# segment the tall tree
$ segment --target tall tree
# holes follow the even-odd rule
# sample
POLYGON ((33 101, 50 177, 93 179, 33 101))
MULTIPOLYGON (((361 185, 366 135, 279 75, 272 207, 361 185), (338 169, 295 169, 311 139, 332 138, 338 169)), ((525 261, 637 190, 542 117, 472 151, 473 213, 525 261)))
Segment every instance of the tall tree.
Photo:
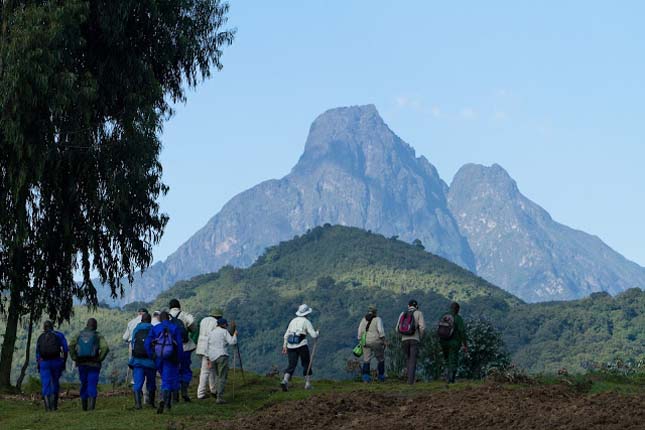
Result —
POLYGON ((159 159, 162 123, 172 115, 171 102, 185 101, 185 91, 221 67, 222 48, 233 42, 235 30, 225 29, 229 4, 216 0, 70 0, 64 1, 28 0, 3 0, 1 13, 0 64, 0 309, 7 321, 0 357, 0 388, 8 387, 19 318, 31 312, 44 312, 59 322, 70 318, 75 297, 92 306, 97 306, 96 289, 90 277, 96 272, 101 283, 107 285, 113 296, 123 294, 123 279, 132 282, 134 272, 151 264, 153 245, 159 242, 168 218, 159 209, 157 199, 167 192, 159 159), (75 283, 74 272, 82 272, 82 281, 75 283))

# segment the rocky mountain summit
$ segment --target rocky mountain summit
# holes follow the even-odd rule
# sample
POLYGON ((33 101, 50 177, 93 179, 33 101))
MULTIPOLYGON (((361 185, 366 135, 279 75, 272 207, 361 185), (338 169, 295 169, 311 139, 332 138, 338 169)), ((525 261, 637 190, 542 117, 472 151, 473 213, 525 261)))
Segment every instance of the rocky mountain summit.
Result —
POLYGON ((469 164, 462 167, 455 176, 449 190, 448 197, 449 206, 459 225, 461 233, 467 238, 476 260, 476 272, 482 277, 527 301, 566 300, 584 297, 594 292, 603 291, 615 294, 630 288, 645 286, 645 269, 629 261, 602 242, 599 238, 555 222, 545 210, 521 194, 516 183, 501 166, 495 164, 491 167, 469 164))

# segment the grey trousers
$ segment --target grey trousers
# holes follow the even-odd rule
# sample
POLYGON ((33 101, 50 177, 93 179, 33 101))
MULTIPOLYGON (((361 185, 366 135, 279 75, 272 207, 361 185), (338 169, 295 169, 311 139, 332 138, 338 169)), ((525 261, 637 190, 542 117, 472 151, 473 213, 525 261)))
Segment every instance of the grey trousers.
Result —
POLYGON ((416 368, 417 360, 419 349, 419 341, 415 340, 406 340, 402 342, 403 350, 407 360, 407 380, 408 384, 414 384, 416 380, 416 368))

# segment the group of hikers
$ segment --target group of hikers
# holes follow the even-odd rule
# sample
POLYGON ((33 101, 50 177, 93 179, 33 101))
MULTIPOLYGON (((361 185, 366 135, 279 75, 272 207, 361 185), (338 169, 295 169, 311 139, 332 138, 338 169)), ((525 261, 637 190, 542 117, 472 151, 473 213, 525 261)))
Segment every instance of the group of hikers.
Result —
MULTIPOLYGON (((157 409, 157 413, 168 411, 180 398, 187 403, 191 401, 188 389, 193 376, 191 356, 193 351, 202 359, 197 394, 199 400, 215 397, 217 404, 222 404, 229 367, 229 346, 237 345, 237 330, 233 321, 230 326, 221 309, 216 309, 198 323, 190 313, 182 311, 179 300, 171 299, 167 310, 150 313, 144 308, 138 309, 138 315, 129 322, 123 336, 129 350, 128 366, 132 371, 132 379, 135 410, 146 404, 157 409), (161 395, 156 405, 157 375, 161 378, 161 395)), ((85 328, 68 343, 64 335, 54 329, 52 321, 45 321, 36 345, 36 360, 41 379, 43 400, 46 411, 58 410, 59 382, 69 354, 77 366, 80 382, 80 397, 83 411, 94 410, 96 406, 97 390, 101 365, 109 351, 108 344, 99 332, 96 318, 89 318, 85 328)), ((308 317, 313 311, 307 304, 301 304, 284 332, 282 352, 289 360, 280 385, 283 391, 288 391, 291 379, 300 360, 307 391, 312 388, 312 352, 309 348, 308 338, 317 339, 320 333, 313 326, 308 317)), ((377 314, 376 306, 370 305, 358 328, 359 352, 354 354, 362 357, 362 381, 371 382, 371 362, 374 357, 377 362, 377 381, 385 381, 385 350, 388 345, 382 319, 377 314)), ((416 380, 416 368, 420 342, 426 331, 425 319, 416 300, 410 300, 407 308, 397 319, 396 330, 401 337, 403 352, 406 358, 407 383, 414 384, 416 380)), ((464 322, 459 313, 459 304, 453 301, 449 312, 440 319, 437 330, 446 363, 446 381, 452 384, 455 380, 460 346, 467 352, 467 342, 464 322)))

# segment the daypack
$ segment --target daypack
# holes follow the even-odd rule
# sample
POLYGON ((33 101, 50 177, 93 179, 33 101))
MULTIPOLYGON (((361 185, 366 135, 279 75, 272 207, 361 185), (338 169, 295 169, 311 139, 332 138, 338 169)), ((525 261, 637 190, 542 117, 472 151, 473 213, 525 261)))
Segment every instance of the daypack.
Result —
POLYGON ((450 340, 453 336, 454 332, 455 320, 453 314, 446 314, 442 316, 438 324, 437 333, 438 337, 443 340, 450 340))
POLYGON ((170 323, 171 323, 176 326, 180 333, 183 344, 188 342, 190 338, 189 338, 187 329, 184 323, 180 318, 179 320, 179 315, 181 314, 181 310, 180 312, 176 314, 178 315, 174 317, 170 314, 170 323))
POLYGON ((171 334, 167 328, 163 328, 165 329, 152 341, 154 347, 155 357, 163 359, 168 359, 173 358, 176 348, 176 344, 171 334))
POLYGON ((80 334, 77 341, 76 350, 76 354, 78 358, 85 359, 89 359, 98 357, 99 353, 99 343, 98 336, 96 331, 90 330, 83 330, 80 334))
POLYGON ((414 334, 416 330, 416 322, 414 316, 414 312, 417 310, 408 310, 401 315, 399 321, 398 326, 398 330, 400 334, 409 336, 414 334))
POLYGON ((54 331, 50 330, 44 332, 40 338, 38 344, 40 357, 46 360, 54 359, 60 357, 61 343, 58 337, 54 331))
POLYGON ((136 332, 133 339, 132 356, 136 358, 142 358, 144 359, 149 358, 148 353, 145 348, 145 341, 149 333, 150 328, 146 329, 141 329, 136 332))

